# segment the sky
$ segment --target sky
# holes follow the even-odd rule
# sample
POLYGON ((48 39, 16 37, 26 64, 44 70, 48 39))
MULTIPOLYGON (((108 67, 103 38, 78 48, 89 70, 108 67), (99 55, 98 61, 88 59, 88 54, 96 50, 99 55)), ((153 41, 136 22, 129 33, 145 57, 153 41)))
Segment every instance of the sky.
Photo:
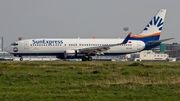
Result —
POLYGON ((160 9, 167 9, 167 12, 162 32, 161 39, 166 38, 174 37, 175 39, 165 43, 170 43, 175 42, 180 43, 179 27, 180 21, 180 5, 180 0, 0 0, 0 37, 4 37, 4 47, 18 40, 17 37, 22 35, 23 39, 32 38, 75 38, 79 37, 82 38, 92 38, 94 35, 98 38, 124 38, 125 36, 124 27, 129 27, 129 31, 131 31, 133 35, 140 33, 158 11, 160 9))

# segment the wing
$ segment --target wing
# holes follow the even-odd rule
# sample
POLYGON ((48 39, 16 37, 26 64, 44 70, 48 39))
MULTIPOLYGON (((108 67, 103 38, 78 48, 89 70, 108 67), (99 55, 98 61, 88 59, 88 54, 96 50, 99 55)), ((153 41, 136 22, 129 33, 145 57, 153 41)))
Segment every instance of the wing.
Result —
POLYGON ((83 48, 78 50, 78 51, 84 53, 89 54, 93 53, 91 54, 103 54, 103 52, 109 50, 111 46, 112 47, 117 46, 122 44, 126 44, 128 41, 132 33, 130 32, 126 37, 123 42, 115 44, 107 45, 93 47, 83 48))

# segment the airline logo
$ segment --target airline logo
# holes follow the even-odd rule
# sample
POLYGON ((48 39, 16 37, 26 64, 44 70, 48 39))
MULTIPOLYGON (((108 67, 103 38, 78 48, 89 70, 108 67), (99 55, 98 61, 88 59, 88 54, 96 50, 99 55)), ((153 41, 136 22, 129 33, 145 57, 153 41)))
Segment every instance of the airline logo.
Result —
POLYGON ((151 26, 154 26, 158 28, 158 30, 160 30, 161 32, 163 24, 164 23, 162 17, 161 19, 158 15, 158 17, 154 16, 154 17, 150 22, 145 28, 144 30, 149 30, 147 29, 151 26))
POLYGON ((18 48, 16 47, 14 47, 13 50, 14 52, 18 52, 18 48))
POLYGON ((32 40, 33 44, 63 44, 63 41, 61 40, 50 40, 40 39, 38 40, 32 40))

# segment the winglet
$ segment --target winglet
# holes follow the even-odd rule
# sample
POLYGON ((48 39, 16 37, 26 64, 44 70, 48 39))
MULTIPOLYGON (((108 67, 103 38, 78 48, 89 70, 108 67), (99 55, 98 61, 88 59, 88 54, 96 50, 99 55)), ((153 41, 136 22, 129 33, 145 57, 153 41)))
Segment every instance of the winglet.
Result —
POLYGON ((126 44, 130 38, 130 37, 132 33, 131 31, 126 37, 122 43, 120 44, 126 44))

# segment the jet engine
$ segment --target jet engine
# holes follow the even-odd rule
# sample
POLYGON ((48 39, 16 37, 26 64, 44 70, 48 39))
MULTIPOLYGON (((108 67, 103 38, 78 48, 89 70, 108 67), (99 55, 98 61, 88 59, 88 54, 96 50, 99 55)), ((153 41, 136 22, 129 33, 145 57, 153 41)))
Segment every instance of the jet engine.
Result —
POLYGON ((80 51, 74 50, 67 50, 65 51, 64 52, 64 58, 67 59, 81 58, 85 57, 84 56, 84 54, 79 52, 80 51))

